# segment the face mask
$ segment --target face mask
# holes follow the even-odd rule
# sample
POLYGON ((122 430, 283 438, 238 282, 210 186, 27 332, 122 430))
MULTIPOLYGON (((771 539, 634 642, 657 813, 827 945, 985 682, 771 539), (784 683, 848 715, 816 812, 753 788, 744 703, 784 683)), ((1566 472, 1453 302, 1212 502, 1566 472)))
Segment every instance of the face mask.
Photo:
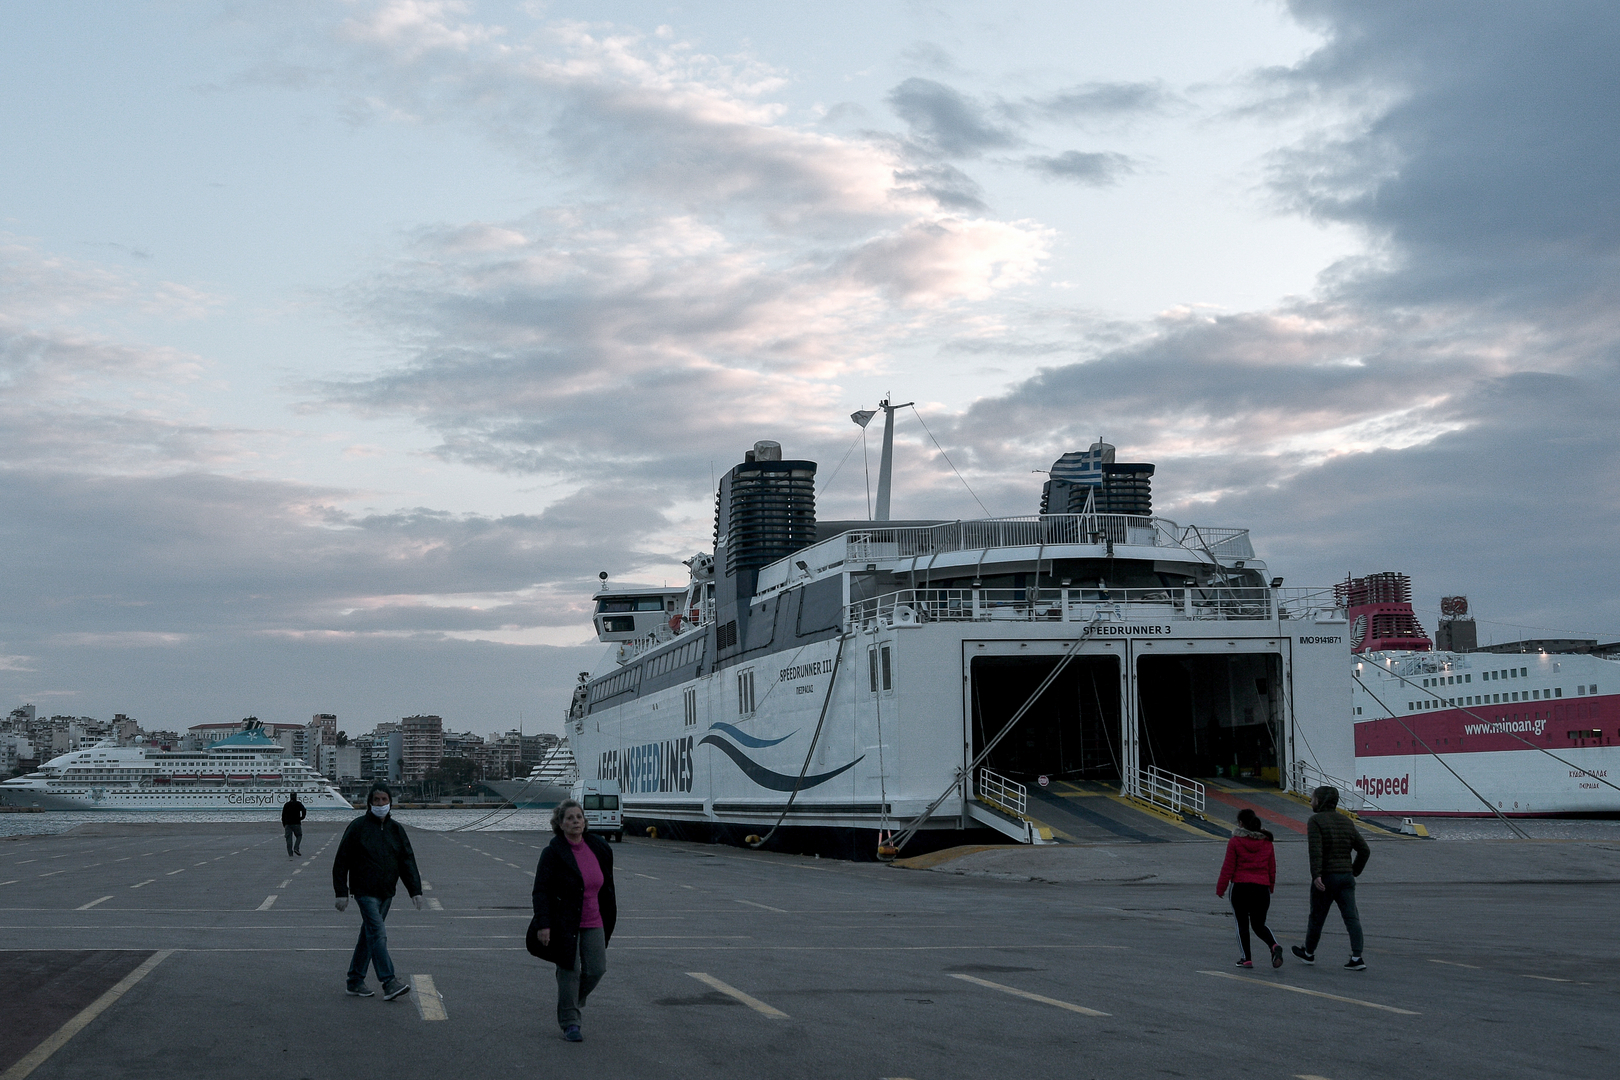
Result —
POLYGON ((390 805, 382 805, 380 806, 371 806, 369 811, 380 819, 387 817, 390 811, 390 805))

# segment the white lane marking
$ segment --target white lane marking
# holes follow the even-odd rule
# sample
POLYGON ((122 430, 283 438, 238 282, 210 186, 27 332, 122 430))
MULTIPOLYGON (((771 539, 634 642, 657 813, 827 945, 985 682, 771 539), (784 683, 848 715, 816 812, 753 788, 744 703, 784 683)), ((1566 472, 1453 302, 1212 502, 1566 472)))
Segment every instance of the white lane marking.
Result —
POLYGON ((208 860, 204 860, 204 861, 194 864, 195 867, 205 866, 208 860))
POLYGON ((425 880, 420 883, 424 892, 429 891, 433 891, 433 887, 431 883, 425 880))
POLYGON ((12 879, 4 882, 0 882, 0 885, 7 885, 15 883, 21 879, 12 879))
POLYGON ((54 876, 61 873, 66 871, 51 871, 53 872, 48 872, 37 875, 42 878, 50 876, 54 876))
POLYGON ((786 910, 738 898, 733 898, 736 902, 757 908, 777 913, 788 913, 786 910))
POLYGON ((442 997, 438 992, 430 975, 418 974, 412 976, 415 1001, 421 1017, 424 1021, 439 1021, 448 1020, 442 997))
POLYGON ((706 973, 696 972, 687 972, 689 976, 740 1002, 771 1019, 788 1019, 787 1014, 706 973))
POLYGON ((30 859, 28 860, 20 860, 14 865, 23 865, 33 863, 39 861, 36 859, 30 859))
POLYGON ((137 889, 143 887, 144 885, 153 883, 156 879, 149 879, 140 883, 130 886, 131 889, 137 889))
POLYGON ((691 890, 695 891, 695 887, 681 883, 680 887, 691 890))
POLYGON ((646 878, 650 880, 662 880, 654 876, 641 873, 637 872, 635 876, 646 878))
POLYGON ((1328 1078, 1323 1077, 1313 1074, 1296 1074, 1295 1080, 1328 1080, 1328 1078))
POLYGON ((1030 1000, 1050 1005, 1084 1015, 1096 1017, 1106 1017, 1110 1014, 1002 984, 960 973, 951 973, 954 978, 1030 1000))
POLYGON ((1520 976, 1522 977, 1544 981, 1565 983, 1573 981, 1567 978, 1562 978, 1550 977, 1528 974, 1524 974, 1520 976))
POLYGON ((33 1072, 78 1033, 171 955, 176 950, 162 950, 155 953, 96 1000, 69 1020, 60 1028, 0 1075, 0 1080, 22 1080, 33 1072))
POLYGON ((290 879, 285 880, 276 887, 279 889, 283 889, 287 888, 290 884, 290 879))
POLYGON ((519 869, 524 869, 517 864, 508 862, 507 865, 511 866, 511 867, 519 869))
POLYGON ((179 873, 185 872, 185 868, 181 868, 167 873, 166 876, 172 876, 179 873))
POLYGON ((1429 962, 1448 966, 1452 966, 1474 970, 1482 970, 1479 966, 1444 960, 1430 958, 1429 962))
POLYGON ((1422 1013, 1355 998, 1336 995, 1263 979, 1240 976, 1220 971, 1201 970, 1197 973, 1241 981, 1287 991, 1361 1006, 1403 1015, 1416 1016, 1422 1013))
POLYGON ((426 898, 427 907, 431 910, 442 911, 443 907, 442 903, 436 898, 426 898))
POLYGON ((113 898, 110 894, 80 906, 74 910, 83 911, 91 909, 113 898))
POLYGON ((302 868, 299 868, 292 871, 292 874, 295 875, 301 873, 302 868))
POLYGON ((129 861, 132 857, 124 857, 114 860, 116 862, 125 861, 129 861))
POLYGON ((268 910, 276 901, 278 894, 271 894, 254 910, 261 911, 268 910))

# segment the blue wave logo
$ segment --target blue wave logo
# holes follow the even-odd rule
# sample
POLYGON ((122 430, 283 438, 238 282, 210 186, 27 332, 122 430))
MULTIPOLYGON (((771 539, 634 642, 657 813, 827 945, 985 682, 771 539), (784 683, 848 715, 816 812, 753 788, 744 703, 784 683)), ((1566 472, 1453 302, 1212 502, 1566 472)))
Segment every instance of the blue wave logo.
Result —
MULTIPOLYGON (((783 774, 766 768, 746 755, 741 749, 715 734, 708 734, 699 741, 699 745, 713 745, 732 760, 744 774, 761 787, 777 791, 791 792, 796 788, 801 791, 818 786, 846 772, 864 759, 864 755, 834 770, 820 774, 807 775, 801 780, 795 775, 783 774)), ((711 725, 711 731, 718 730, 749 747, 760 748, 776 745, 791 737, 797 732, 772 740, 763 740, 739 731, 730 724, 716 723, 711 725)))
POLYGON ((710 731, 717 730, 721 731, 742 745, 752 748, 764 748, 779 744, 792 736, 796 731, 780 738, 769 740, 762 739, 742 731, 731 724, 717 723, 711 724, 710 731))

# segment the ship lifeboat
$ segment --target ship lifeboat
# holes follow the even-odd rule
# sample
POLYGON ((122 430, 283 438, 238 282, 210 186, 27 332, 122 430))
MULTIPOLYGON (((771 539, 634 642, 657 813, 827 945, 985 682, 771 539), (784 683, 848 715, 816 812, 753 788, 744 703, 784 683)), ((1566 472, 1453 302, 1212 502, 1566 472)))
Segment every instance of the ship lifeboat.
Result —
POLYGON ((234 782, 247 782, 253 779, 252 774, 229 774, 227 777, 228 780, 234 782))
POLYGON ((226 779, 224 774, 203 774, 199 777, 202 781, 217 782, 222 782, 226 779))
POLYGON ((199 778, 197 774, 173 774, 171 779, 178 781, 195 781, 199 778))
POLYGON ((278 773, 274 774, 257 774, 257 779, 268 781, 278 781, 282 779, 282 775, 278 773))

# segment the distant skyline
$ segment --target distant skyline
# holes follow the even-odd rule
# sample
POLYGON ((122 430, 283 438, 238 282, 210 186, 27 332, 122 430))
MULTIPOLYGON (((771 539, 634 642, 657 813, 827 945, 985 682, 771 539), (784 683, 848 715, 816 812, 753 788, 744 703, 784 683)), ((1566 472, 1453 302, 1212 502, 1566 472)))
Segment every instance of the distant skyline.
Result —
POLYGON ((332 711, 350 733, 413 713, 439 713, 457 731, 559 731, 575 674, 598 663, 588 604, 597 579, 680 583, 683 559, 710 543, 713 478, 764 437, 820 463, 822 516, 865 516, 861 450, 848 414, 892 392, 917 408, 972 488, 971 496, 912 415, 897 428, 896 517, 1034 514, 1050 463, 1103 435, 1127 461, 1153 461, 1156 512, 1184 523, 1247 527, 1273 573, 1304 586, 1387 569, 1411 574, 1419 616, 1432 634, 1441 595, 1468 594, 1483 643, 1529 637, 1618 638, 1616 387, 1620 10, 1604 4, 1270 2, 757 4, 356 2, 99 4, 65 2, 0 9, 0 560, 0 688, 10 704, 177 728, 250 716, 287 723, 332 711))

